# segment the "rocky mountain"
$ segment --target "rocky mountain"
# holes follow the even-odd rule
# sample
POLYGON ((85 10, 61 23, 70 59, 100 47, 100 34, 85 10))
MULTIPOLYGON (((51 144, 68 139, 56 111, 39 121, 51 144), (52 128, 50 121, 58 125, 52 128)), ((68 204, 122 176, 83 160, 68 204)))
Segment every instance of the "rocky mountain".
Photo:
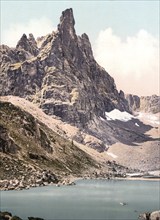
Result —
MULTIPOLYGON (((120 126, 116 126, 114 131, 110 122, 103 122, 100 118, 105 119, 105 113, 115 109, 128 112, 132 110, 130 103, 125 98, 123 91, 118 92, 114 80, 102 67, 98 65, 93 56, 91 45, 87 35, 77 36, 74 27, 75 23, 72 9, 68 9, 63 12, 58 26, 57 31, 40 38, 36 41, 31 33, 28 37, 24 34, 17 44, 16 48, 11 48, 1 45, 1 61, 2 71, 0 74, 0 96, 12 95, 24 98, 34 103, 39 107, 47 114, 57 116, 62 120, 82 129, 80 133, 84 131, 100 140, 101 144, 91 144, 92 147, 104 150, 107 146, 120 140, 124 143, 128 143, 129 139, 132 143, 136 139, 143 139, 137 131, 134 135, 127 135, 131 132, 120 126), (118 137, 117 132, 123 132, 123 137, 118 137)), ((78 139, 83 141, 81 135, 79 134, 78 139)), ((77 140, 77 135, 73 140, 77 140)))
POLYGON ((72 9, 68 9, 63 12, 58 26, 57 31, 40 38, 36 41, 31 33, 28 38, 24 33, 23 35, 17 44, 16 48, 12 48, 2 45, 1 48, 1 61, 2 71, 0 77, 0 95, 2 96, 11 95, 23 97, 35 103, 43 109, 48 115, 55 115, 68 122, 80 126, 85 127, 89 121, 98 116, 105 117, 105 111, 109 111, 115 108, 122 110, 129 110, 127 103, 123 95, 118 93, 114 80, 103 68, 98 65, 93 56, 91 45, 87 35, 77 36, 74 26, 75 24, 72 9))
POLYGON ((90 42, 88 37, 85 33, 78 37, 74 27, 75 23, 72 9, 66 9, 62 14, 57 30, 36 40, 31 33, 28 38, 24 33, 14 49, 4 45, 0 45, 0 61, 1 65, 0 80, 0 156, 2 160, 1 167, 1 176, 8 178, 15 175, 18 179, 21 175, 22 170, 25 170, 24 179, 28 179, 32 175, 34 180, 44 170, 49 170, 46 175, 55 176, 50 173, 63 176, 68 175, 87 175, 94 174, 93 169, 97 172, 109 173, 108 163, 114 171, 116 164, 134 169, 148 170, 149 168, 154 169, 159 169, 157 154, 159 146, 157 119, 151 123, 147 123, 137 116, 130 115, 135 111, 144 111, 158 113, 159 96, 145 97, 140 97, 131 95, 125 96, 123 91, 118 92, 114 80, 94 59, 90 42), (118 117, 114 115, 116 110, 118 117), (6 169, 10 171, 7 175, 6 169))
POLYGON ((149 96, 144 96, 140 97, 135 95, 134 95, 129 94, 125 95, 125 97, 128 102, 128 106, 129 104, 130 109, 132 112, 137 111, 148 112, 156 114, 156 113, 160 112, 160 96, 155 95, 149 96))

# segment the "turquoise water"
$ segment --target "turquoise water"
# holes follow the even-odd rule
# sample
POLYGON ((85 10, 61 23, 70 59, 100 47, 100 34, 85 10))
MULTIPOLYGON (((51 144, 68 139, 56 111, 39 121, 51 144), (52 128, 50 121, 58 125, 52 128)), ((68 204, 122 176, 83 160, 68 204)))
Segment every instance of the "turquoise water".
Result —
POLYGON ((1 210, 7 210, 20 217, 26 219, 28 216, 41 217, 47 220, 61 219, 78 220, 84 219, 87 220, 134 220, 138 219, 139 214, 148 211, 156 210, 160 209, 160 200, 159 196, 160 190, 160 181, 146 181, 108 180, 78 180, 75 186, 61 186, 63 187, 50 186, 34 188, 28 190, 18 191, 1 191, 0 197, 1 199, 1 210), (124 201, 127 205, 123 206, 119 204, 124 201))

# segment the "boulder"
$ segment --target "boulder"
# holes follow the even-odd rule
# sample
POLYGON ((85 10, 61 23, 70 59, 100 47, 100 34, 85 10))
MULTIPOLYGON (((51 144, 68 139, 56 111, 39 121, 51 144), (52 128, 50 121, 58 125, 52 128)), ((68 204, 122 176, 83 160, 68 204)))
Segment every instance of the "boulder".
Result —
POLYGON ((28 217, 28 220, 45 220, 43 218, 35 217, 28 217))
POLYGON ((140 214, 139 219, 144 220, 160 220, 160 210, 156 211, 150 212, 146 212, 142 214, 140 214))
POLYGON ((160 220, 160 209, 159 211, 155 211, 151 213, 150 218, 150 220, 160 220))
POLYGON ((12 216, 10 220, 23 220, 21 218, 17 216, 13 216, 13 218, 12 216))

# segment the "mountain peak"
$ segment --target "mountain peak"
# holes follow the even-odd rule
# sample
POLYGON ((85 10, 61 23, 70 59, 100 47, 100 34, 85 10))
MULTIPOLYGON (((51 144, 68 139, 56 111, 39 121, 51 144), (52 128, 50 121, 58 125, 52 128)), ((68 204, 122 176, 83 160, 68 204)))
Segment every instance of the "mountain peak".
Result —
POLYGON ((16 46, 17 49, 20 50, 28 51, 29 53, 35 56, 39 53, 38 52, 37 44, 33 35, 34 34, 29 34, 29 38, 28 39, 26 34, 23 34, 19 41, 18 42, 16 46))
POLYGON ((68 24, 71 24, 73 27, 75 24, 75 19, 74 21, 73 11, 71 7, 70 9, 66 9, 66 10, 62 12, 62 16, 60 18, 60 22, 64 23, 64 22, 68 24))
POLYGON ((18 42, 16 46, 16 48, 22 47, 23 49, 24 43, 25 45, 28 40, 26 34, 23 34, 19 41, 18 42))
POLYGON ((62 12, 62 14, 60 18, 60 24, 58 26, 59 33, 62 35, 68 35, 72 38, 76 37, 75 36, 75 30, 74 28, 75 22, 73 14, 73 11, 71 7, 70 9, 66 9, 66 10, 62 12))

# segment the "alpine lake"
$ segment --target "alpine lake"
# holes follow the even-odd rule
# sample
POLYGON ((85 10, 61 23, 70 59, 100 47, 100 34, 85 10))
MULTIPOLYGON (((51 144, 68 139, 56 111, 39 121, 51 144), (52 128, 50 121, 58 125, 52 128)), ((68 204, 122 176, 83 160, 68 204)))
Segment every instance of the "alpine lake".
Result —
POLYGON ((0 194, 1 211, 7 211, 24 219, 30 216, 43 218, 46 220, 118 220, 137 220, 139 215, 139 214, 160 209, 160 181, 140 180, 107 180, 77 180, 76 185, 70 186, 64 186, 58 187, 54 185, 50 186, 31 188, 29 190, 13 191, 1 191, 0 194))

